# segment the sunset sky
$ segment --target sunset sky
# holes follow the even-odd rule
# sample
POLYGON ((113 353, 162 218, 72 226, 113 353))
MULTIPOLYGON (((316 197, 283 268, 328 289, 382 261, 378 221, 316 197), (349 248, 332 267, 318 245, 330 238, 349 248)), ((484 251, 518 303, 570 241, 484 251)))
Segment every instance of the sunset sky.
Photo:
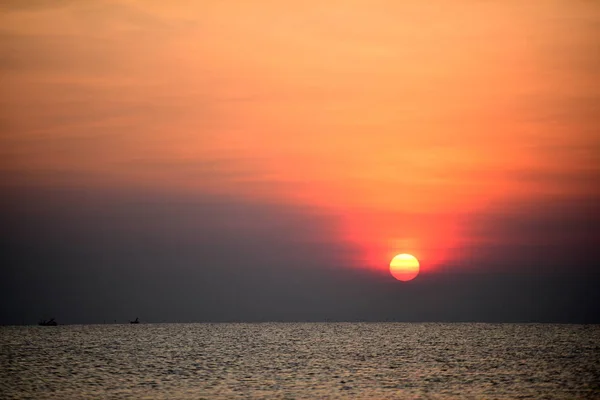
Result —
MULTIPOLYGON (((266 1, 118 1, 0 1, 0 243, 3 259, 2 299, 16 306, 0 315, 0 323, 34 319, 50 314, 74 321, 109 318, 122 303, 150 319, 218 319, 229 312, 238 319, 279 318, 285 312, 264 307, 282 293, 274 291, 248 311, 241 310, 237 296, 256 300, 256 293, 298 283, 301 294, 315 289, 334 310, 335 299, 357 298, 354 294, 331 295, 330 288, 347 285, 361 292, 360 280, 374 279, 365 285, 359 314, 346 310, 314 317, 353 318, 391 301, 375 289, 381 284, 390 296, 410 296, 412 302, 433 291, 428 279, 452 301, 457 294, 443 284, 459 279, 462 291, 506 281, 507 295, 524 279, 538 278, 549 308, 584 290, 572 304, 581 319, 600 318, 582 284, 599 283, 600 187, 600 3, 592 1, 266 1), (195 293, 193 280, 210 283, 215 296, 232 300, 227 312, 168 311, 133 306, 184 293, 174 304, 207 303, 206 292, 195 293), (398 253, 411 253, 421 261, 421 275, 412 283, 395 283, 388 272, 389 261, 398 253), (561 295, 556 275, 574 280, 569 290, 561 295), (49 282, 62 288, 58 300, 48 287, 49 282), (483 285, 472 276, 491 276, 483 285), (86 306, 70 308, 74 298, 86 306)), ((312 303, 290 298, 295 314, 310 320, 312 303)), ((535 319, 545 305, 535 303, 523 318, 535 319)), ((436 318, 433 304, 421 318, 436 318)), ((382 317, 400 318, 391 308, 382 317)))

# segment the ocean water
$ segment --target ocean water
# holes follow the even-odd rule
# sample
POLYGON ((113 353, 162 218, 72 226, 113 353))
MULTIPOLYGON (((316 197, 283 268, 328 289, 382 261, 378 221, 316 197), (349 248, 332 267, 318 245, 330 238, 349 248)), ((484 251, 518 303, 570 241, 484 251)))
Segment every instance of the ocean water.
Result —
POLYGON ((220 324, 164 324, 61 326, 55 327, 0 327, 0 399, 100 399, 141 398, 159 399, 312 398, 355 398, 359 399, 416 398, 435 399, 600 398, 600 326, 532 324, 342 323, 288 323, 220 324))

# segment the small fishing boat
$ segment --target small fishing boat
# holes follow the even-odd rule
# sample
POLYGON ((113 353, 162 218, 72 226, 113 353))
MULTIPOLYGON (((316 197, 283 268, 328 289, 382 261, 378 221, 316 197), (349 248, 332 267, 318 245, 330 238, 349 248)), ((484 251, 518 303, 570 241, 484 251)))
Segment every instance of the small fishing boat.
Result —
POLYGON ((131 324, 139 324, 140 322, 138 317, 135 317, 137 318, 133 321, 130 321, 131 324))
POLYGON ((50 318, 49 320, 41 320, 38 324, 38 325, 43 326, 56 326, 58 325, 54 318, 50 318))

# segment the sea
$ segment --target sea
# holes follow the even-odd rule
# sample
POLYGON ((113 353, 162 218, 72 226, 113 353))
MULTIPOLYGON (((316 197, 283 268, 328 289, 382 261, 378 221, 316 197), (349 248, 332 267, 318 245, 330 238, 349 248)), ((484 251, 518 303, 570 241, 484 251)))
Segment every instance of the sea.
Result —
POLYGON ((600 325, 447 323, 391 323, 217 323, 38 326, 0 326, 0 399, 387 399, 600 399, 600 325))

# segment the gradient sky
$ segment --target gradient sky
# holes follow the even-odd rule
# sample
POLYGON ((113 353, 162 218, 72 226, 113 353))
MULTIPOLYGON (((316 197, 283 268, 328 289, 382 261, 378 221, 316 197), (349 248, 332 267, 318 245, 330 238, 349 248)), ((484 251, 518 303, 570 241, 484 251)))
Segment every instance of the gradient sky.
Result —
POLYGON ((0 323, 22 323, 52 316, 71 323, 140 317, 146 320, 314 320, 331 319, 600 321, 600 266, 600 73, 600 4, 593 1, 429 1, 171 1, 13 1, 0 1, 0 244, 2 251, 1 302, 11 305, 0 312, 0 323), (389 260, 397 253, 411 253, 420 259, 423 273, 410 284, 395 282, 387 272, 389 260))

